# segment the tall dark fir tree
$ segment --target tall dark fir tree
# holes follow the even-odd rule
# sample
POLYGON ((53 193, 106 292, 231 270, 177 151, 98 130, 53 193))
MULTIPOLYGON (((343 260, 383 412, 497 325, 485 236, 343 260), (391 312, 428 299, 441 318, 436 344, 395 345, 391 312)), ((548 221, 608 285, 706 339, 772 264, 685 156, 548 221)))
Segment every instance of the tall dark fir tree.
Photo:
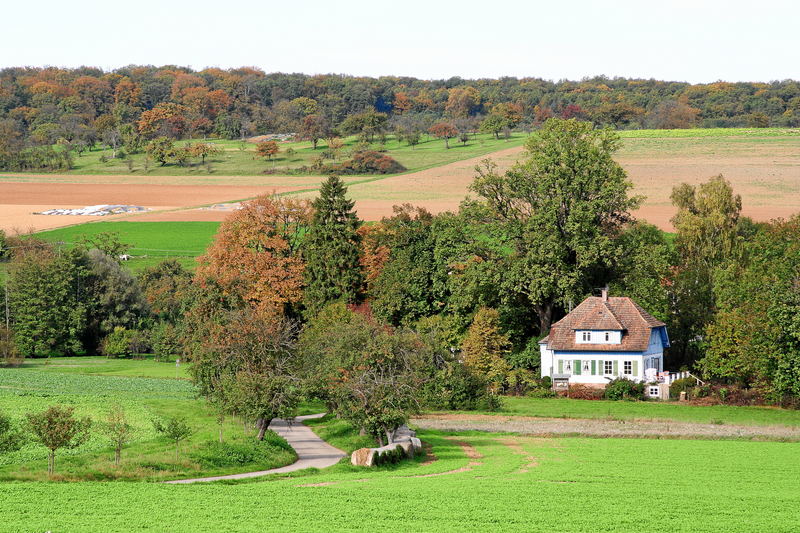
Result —
POLYGON ((346 197, 347 188, 338 176, 330 176, 322 185, 319 196, 313 203, 315 212, 304 242, 305 274, 306 278, 305 303, 307 311, 310 315, 314 315, 328 303, 341 300, 347 303, 356 302, 363 279, 359 262, 360 240, 357 230, 361 223, 353 209, 355 203, 346 197))

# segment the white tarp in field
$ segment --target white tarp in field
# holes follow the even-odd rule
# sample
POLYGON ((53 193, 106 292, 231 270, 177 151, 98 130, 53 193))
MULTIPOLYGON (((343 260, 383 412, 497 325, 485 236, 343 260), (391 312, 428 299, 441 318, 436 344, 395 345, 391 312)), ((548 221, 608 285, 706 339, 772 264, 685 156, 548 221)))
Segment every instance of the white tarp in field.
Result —
POLYGON ((148 210, 142 206, 120 205, 101 204, 72 209, 60 208, 52 209, 35 214, 50 215, 73 215, 96 216, 102 216, 115 214, 143 212, 148 210))

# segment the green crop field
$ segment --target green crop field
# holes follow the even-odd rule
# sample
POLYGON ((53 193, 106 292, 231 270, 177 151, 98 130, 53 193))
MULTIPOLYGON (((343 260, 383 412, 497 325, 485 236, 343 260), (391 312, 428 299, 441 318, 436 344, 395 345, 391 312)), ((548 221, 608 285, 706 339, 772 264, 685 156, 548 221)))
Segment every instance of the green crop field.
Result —
POLYGON ((583 532, 614 531, 696 532, 797 531, 796 497, 800 490, 800 464, 796 459, 800 445, 767 442, 612 439, 542 439, 473 433, 453 438, 430 432, 420 435, 431 447, 437 459, 427 464, 418 461, 369 471, 343 463, 324 472, 311 472, 239 483, 222 483, 180 486, 134 483, 24 483, 4 484, 0 510, 7 531, 121 532, 126 531, 214 532, 221 531, 460 531, 560 531, 583 532))

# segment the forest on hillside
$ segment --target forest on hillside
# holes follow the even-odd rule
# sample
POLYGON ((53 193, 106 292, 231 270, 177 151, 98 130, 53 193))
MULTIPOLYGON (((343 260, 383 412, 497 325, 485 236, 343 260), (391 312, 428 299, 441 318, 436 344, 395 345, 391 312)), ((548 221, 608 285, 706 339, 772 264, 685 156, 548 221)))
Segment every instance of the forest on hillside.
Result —
POLYGON ((370 141, 389 132, 411 143, 422 133, 444 132, 453 137, 463 132, 481 131, 497 135, 515 129, 530 131, 551 117, 574 118, 617 129, 713 127, 800 127, 800 85, 793 81, 694 84, 653 80, 597 77, 575 81, 550 81, 534 78, 420 80, 412 77, 366 77, 269 73, 250 67, 225 70, 211 68, 200 71, 174 66, 128 66, 108 72, 88 66, 74 69, 19 67, 0 69, 0 170, 59 170, 70 167, 69 153, 81 152, 101 144, 130 153, 142 152, 149 141, 163 137, 174 139, 215 137, 233 139, 269 133, 293 133, 316 144, 317 139, 356 134, 370 141))

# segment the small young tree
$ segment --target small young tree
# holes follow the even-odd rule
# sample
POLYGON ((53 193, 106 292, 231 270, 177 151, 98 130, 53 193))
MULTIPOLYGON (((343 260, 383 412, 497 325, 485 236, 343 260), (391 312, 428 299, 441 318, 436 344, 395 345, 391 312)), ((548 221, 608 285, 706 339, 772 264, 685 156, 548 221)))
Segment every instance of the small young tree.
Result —
POLYGON ((18 450, 22 442, 22 434, 14 425, 10 417, 0 412, 0 453, 5 453, 18 450))
POLYGON ((121 451, 124 445, 130 441, 133 430, 132 426, 128 421, 126 414, 122 406, 117 404, 112 407, 107 416, 102 428, 103 433, 112 441, 115 451, 115 465, 119 466, 121 458, 121 451))
POLYGON ((44 446, 49 450, 48 463, 48 475, 54 474, 56 450, 63 448, 76 448, 85 442, 89 436, 89 432, 92 422, 90 417, 79 418, 75 416, 73 407, 56 405, 50 407, 46 410, 38 413, 28 413, 26 416, 28 427, 33 435, 35 440, 44 446))
POLYGON ((180 442, 186 439, 192 435, 195 431, 188 424, 185 418, 180 416, 175 416, 160 420, 156 419, 152 421, 155 430, 171 440, 175 443, 175 457, 176 463, 179 459, 179 450, 180 442))

